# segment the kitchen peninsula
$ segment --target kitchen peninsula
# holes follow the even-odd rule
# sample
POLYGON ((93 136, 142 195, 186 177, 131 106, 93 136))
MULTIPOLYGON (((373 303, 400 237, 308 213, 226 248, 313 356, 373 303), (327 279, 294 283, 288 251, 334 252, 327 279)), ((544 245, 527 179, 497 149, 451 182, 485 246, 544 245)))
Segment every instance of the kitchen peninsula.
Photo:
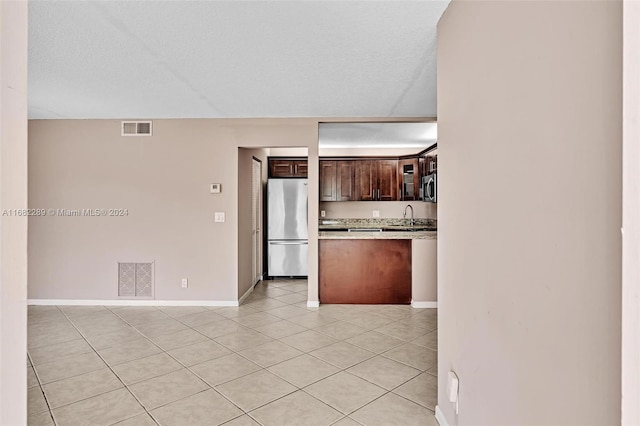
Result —
POLYGON ((431 219, 416 219, 412 226, 409 221, 401 219, 333 219, 319 221, 319 294, 321 303, 372 304, 411 304, 415 307, 435 307, 436 302, 437 272, 436 252, 437 244, 436 222, 431 219))

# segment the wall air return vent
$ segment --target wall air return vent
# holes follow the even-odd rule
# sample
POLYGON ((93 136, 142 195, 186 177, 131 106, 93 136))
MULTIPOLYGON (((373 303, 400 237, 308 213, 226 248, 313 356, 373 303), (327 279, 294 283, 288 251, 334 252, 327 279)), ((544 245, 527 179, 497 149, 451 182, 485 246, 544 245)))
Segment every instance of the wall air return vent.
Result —
POLYGON ((152 136, 152 121, 121 121, 121 136, 152 136))
POLYGON ((152 298, 154 285, 154 266, 153 262, 142 262, 138 263, 130 262, 118 262, 118 296, 128 298, 152 298))

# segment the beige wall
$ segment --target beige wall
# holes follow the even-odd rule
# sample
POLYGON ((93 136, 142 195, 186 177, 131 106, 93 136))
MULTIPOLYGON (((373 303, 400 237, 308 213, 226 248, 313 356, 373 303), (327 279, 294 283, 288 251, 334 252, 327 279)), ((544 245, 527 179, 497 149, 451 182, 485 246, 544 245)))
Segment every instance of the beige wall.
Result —
POLYGON ((27 1, 4 2, 0 3, 0 213, 9 210, 9 215, 0 215, 0 425, 23 425, 27 423, 26 353, 27 347, 26 329, 27 317, 26 299, 27 283, 27 218, 12 216, 11 209, 25 209, 27 205, 27 12, 27 1))
POLYGON ((449 425, 612 425, 620 424, 621 204, 621 47, 621 2, 529 2, 453 1, 440 21, 438 31, 439 230, 438 247, 439 352, 439 405, 449 425), (446 398, 448 370, 456 370, 460 380, 459 416, 446 398))
MULTIPOLYGON (((325 219, 336 218, 373 218, 373 211, 377 209, 380 213, 380 218, 402 218, 405 207, 409 204, 414 208, 414 218, 426 218, 437 219, 437 204, 418 201, 386 201, 382 202, 372 201, 362 202, 352 201, 344 201, 342 202, 320 202, 320 209, 325 211, 325 219)), ((407 211, 407 218, 410 218, 410 208, 407 211)))
MULTIPOLYGON (((317 145, 317 120, 309 119, 225 120, 154 120, 153 137, 121 137, 119 120, 34 120, 29 123, 29 205, 33 208, 126 208, 130 213, 125 217, 34 217, 29 220, 30 299, 117 299, 117 261, 155 260, 155 298, 161 300, 233 301, 238 299, 239 266, 251 262, 251 253, 239 245, 238 231, 247 217, 237 213, 243 202, 238 199, 238 148, 317 145), (222 183, 222 194, 209 194, 209 183, 222 183), (226 223, 214 223, 215 211, 226 212, 226 223), (182 289, 179 280, 189 278, 189 289, 182 289)), ((310 268, 317 263, 317 251, 311 245, 310 268)), ((311 190, 317 192, 317 176, 309 181, 311 190)), ((310 212, 317 212, 317 200, 310 199, 310 212)))
POLYGON ((412 239, 412 303, 433 302, 437 302, 437 239, 412 239))
POLYGON ((624 56, 623 75, 624 81, 623 120, 623 227, 624 231, 623 240, 622 337, 622 424, 626 426, 640 425, 640 261, 640 188, 640 123, 638 119, 640 115, 640 43, 640 2, 626 1, 624 5, 624 32, 623 36, 624 56))

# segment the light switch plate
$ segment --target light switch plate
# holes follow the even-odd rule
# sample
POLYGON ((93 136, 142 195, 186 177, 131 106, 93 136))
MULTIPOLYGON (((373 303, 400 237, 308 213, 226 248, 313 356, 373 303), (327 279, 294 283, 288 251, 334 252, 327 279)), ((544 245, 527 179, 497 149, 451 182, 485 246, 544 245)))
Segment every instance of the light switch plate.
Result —
POLYGON ((223 212, 215 212, 215 222, 225 222, 225 213, 223 212))
POLYGON ((381 217, 380 216, 380 211, 378 210, 373 210, 373 214, 371 215, 375 218, 381 217))
POLYGON ((321 210, 320 212, 320 216, 324 218, 326 215, 326 214, 325 210, 321 210))
POLYGON ((214 183, 210 184, 210 193, 221 193, 221 184, 219 183, 214 183))
POLYGON ((181 287, 184 288, 188 288, 188 279, 186 278, 182 278, 181 283, 181 287))

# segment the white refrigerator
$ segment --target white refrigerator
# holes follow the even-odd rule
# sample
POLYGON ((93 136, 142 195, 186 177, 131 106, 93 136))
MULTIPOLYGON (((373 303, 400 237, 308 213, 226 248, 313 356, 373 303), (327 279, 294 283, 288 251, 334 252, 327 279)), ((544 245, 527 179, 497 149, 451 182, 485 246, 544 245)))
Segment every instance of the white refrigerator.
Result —
POLYGON ((308 250, 308 179, 273 178, 268 180, 267 187, 267 216, 268 225, 267 229, 268 249, 268 275, 276 277, 281 276, 308 276, 308 262, 307 258, 308 250))

